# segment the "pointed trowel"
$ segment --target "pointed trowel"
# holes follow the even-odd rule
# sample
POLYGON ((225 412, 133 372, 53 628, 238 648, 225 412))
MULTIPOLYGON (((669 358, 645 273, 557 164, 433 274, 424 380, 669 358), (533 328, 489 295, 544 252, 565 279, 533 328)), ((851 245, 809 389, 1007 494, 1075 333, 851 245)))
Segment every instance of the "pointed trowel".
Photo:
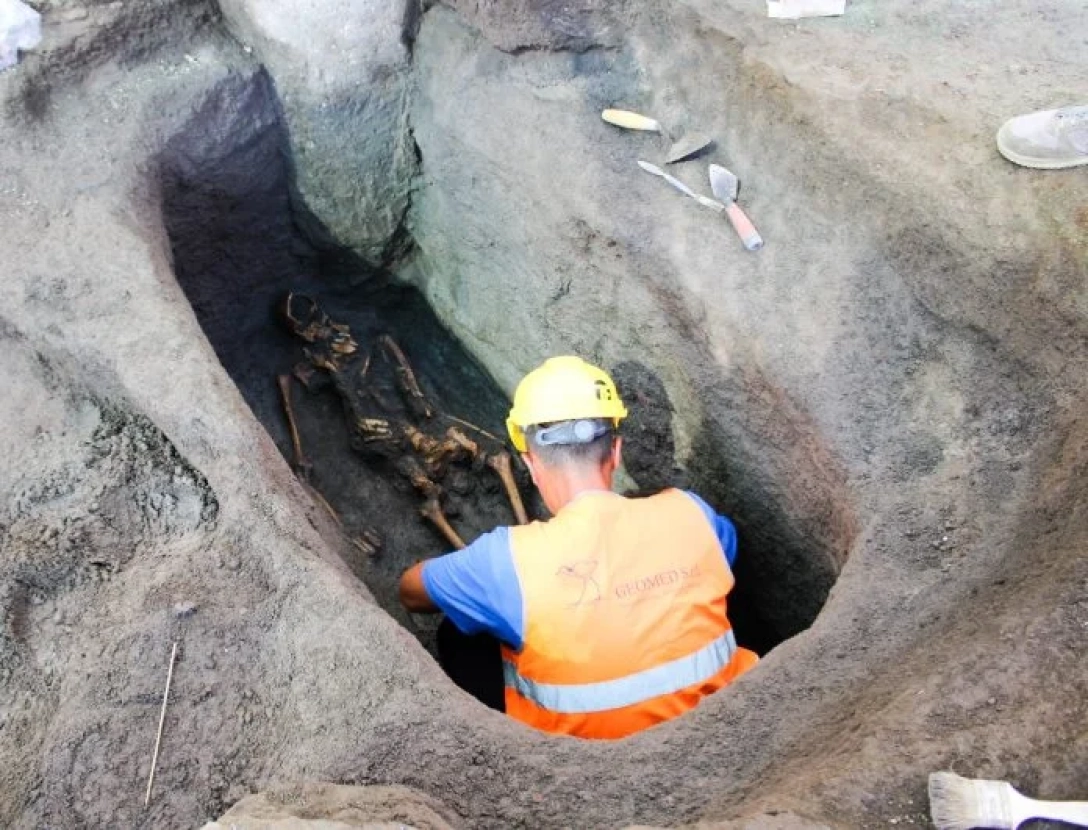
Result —
POLYGON ((694 199, 704 206, 719 213, 726 209, 725 205, 718 201, 697 193, 678 179, 665 172, 659 167, 643 160, 638 160, 637 164, 645 171, 663 179, 679 191, 694 199))
POLYGON ((727 216, 747 251, 756 251, 763 247, 763 240, 751 221, 742 209, 735 203, 739 190, 739 179, 731 172, 718 164, 709 164, 710 185, 715 197, 725 205, 727 216))

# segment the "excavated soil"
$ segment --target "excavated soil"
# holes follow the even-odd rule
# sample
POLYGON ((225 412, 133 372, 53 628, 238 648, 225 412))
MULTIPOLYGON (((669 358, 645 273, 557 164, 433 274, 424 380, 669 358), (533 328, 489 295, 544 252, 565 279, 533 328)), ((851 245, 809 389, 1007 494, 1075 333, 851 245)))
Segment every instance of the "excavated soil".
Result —
POLYGON ((209 821, 409 822, 422 827, 622 827, 631 825, 775 828, 926 826, 925 774, 938 768, 1013 781, 1026 794, 1082 799, 1088 775, 1088 430, 1083 380, 1088 363, 1087 169, 1043 174, 1007 166, 992 149, 992 130, 1012 113, 1076 99, 1088 46, 1071 36, 1084 13, 1078 2, 950 11, 937 2, 854 3, 843 20, 778 24, 743 3, 400 3, 394 28, 345 25, 389 10, 359 2, 308 10, 313 30, 387 39, 387 51, 281 29, 293 4, 170 0, 85 4, 49 0, 42 49, 0 76, 0 366, 6 389, 0 410, 0 825, 13 828, 198 827, 209 821), (613 369, 632 408, 624 485, 632 492, 691 485, 737 521, 742 540, 733 613, 741 639, 766 653, 759 668, 685 717, 618 743, 594 743, 536 735, 453 689, 426 649, 430 621, 407 618, 392 598, 398 570, 445 547, 419 516, 416 496, 350 452, 341 408, 328 390, 298 394, 301 430, 321 490, 344 526, 296 478, 275 379, 302 355, 274 313, 288 288, 314 292, 366 341, 388 331, 404 345, 429 396, 450 412, 497 431, 515 379, 549 353, 578 351, 613 369), (601 125, 598 110, 610 103, 648 110, 680 128, 713 131, 718 155, 746 177, 744 201, 769 243, 757 256, 742 252, 722 221, 631 166, 657 146, 601 125), (143 801, 172 645, 179 644, 151 803, 143 801), (372 525, 384 538, 378 557, 361 557, 349 536, 372 525))

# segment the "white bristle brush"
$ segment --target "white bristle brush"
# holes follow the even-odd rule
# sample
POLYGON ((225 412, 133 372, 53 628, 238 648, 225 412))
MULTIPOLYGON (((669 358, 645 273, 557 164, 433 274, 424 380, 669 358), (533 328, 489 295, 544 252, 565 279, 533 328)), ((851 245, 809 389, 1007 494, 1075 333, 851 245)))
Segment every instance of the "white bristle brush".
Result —
POLYGON ((932 821, 939 830, 970 830, 974 828, 989 828, 993 830, 1014 830, 1022 823, 1031 819, 1046 819, 1088 827, 1088 802, 1061 802, 1033 800, 1022 795, 1006 782, 965 778, 951 772, 943 771, 930 774, 928 788, 932 821))

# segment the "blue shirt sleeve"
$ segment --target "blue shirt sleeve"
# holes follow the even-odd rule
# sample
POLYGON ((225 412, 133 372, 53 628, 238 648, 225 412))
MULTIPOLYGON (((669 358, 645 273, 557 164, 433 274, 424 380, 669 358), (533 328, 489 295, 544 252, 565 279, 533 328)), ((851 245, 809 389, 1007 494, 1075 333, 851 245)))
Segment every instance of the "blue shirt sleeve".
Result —
POLYGON ((702 498, 690 491, 683 491, 698 504, 711 524, 719 541, 730 568, 734 565, 737 553, 737 537, 735 527, 729 519, 716 513, 702 498))
POLYGON ((422 569, 422 580, 428 596, 459 629, 466 634, 489 633, 516 649, 521 649, 523 636, 523 601, 520 586, 513 564, 509 541, 509 528, 501 527, 480 537, 464 549, 425 562, 422 569))

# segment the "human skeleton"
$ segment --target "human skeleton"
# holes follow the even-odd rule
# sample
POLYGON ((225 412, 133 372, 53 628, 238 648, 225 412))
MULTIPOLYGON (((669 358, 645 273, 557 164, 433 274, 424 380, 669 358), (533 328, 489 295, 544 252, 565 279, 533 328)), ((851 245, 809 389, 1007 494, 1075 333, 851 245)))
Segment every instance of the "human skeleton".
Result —
MULTIPOLYGON (((475 474, 485 466, 497 474, 519 524, 529 521, 512 469, 512 458, 495 436, 461 419, 437 411, 423 393, 407 357, 397 343, 387 335, 379 336, 372 347, 362 350, 347 325, 332 321, 311 296, 290 292, 283 301, 281 312, 289 329, 308 344, 304 350, 307 361, 295 367, 293 377, 309 389, 318 371, 327 375, 344 404, 353 448, 375 463, 386 465, 406 480, 424 498, 420 513, 433 523, 447 541, 458 549, 466 544, 451 524, 443 503, 454 495, 441 485, 455 468, 475 474), (379 360, 391 369, 400 407, 369 377, 379 360), (477 436, 471 439, 466 430, 477 436)), ((292 400, 292 375, 287 374, 277 377, 293 448, 293 465, 297 475, 308 485, 313 466, 303 451, 292 400)), ((375 553, 378 545, 376 534, 368 533, 354 543, 369 553, 375 553)))

